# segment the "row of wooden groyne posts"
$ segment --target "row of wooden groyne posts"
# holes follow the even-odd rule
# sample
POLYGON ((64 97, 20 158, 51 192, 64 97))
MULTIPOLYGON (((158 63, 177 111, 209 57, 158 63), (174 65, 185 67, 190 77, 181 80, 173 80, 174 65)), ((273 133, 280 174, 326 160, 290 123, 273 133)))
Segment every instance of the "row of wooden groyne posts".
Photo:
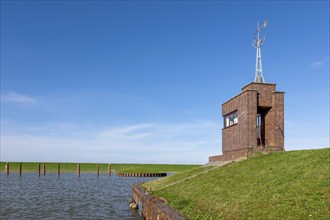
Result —
MULTIPOLYGON (((117 176, 126 177, 163 177, 167 175, 166 173, 117 173, 116 172, 117 176)), ((44 164, 38 163, 38 176, 42 175, 40 174, 46 175, 46 165, 47 164, 43 163, 44 164)), ((7 162, 5 166, 5 172, 8 176, 10 173, 10 164, 7 162)), ((22 163, 19 163, 19 175, 22 176, 23 170, 23 168, 22 163)), ((60 164, 57 164, 57 175, 60 176, 61 172, 61 168, 60 164)), ((77 167, 77 176, 80 177, 81 169, 80 170, 80 165, 78 162, 77 167)), ((107 173, 110 177, 111 173, 111 165, 109 162, 108 167, 107 173)), ((96 169, 96 173, 97 177, 98 177, 100 173, 99 170, 99 166, 97 163, 96 169)))
MULTIPOLYGON (((38 163, 38 176, 42 175, 40 174, 46 175, 46 165, 47 164, 43 163, 44 164, 38 163)), ((8 176, 10 172, 10 164, 7 162, 5 166, 5 171, 8 176)), ((19 175, 21 176, 23 172, 23 168, 22 163, 19 163, 19 175)), ((60 164, 61 163, 57 164, 57 173, 59 177, 61 173, 61 168, 60 164)), ((77 165, 77 176, 80 176, 81 171, 79 162, 77 165)), ((108 164, 108 175, 111 175, 111 164, 108 164)), ((99 176, 99 166, 97 163, 96 172, 97 176, 99 176)))
MULTIPOLYGON (((164 201, 153 196, 142 187, 138 184, 134 184, 132 187, 132 200, 130 203, 130 208, 139 209, 140 214, 142 215, 143 219, 166 219, 185 220, 185 217, 172 208, 167 205, 164 201)), ((116 172, 117 176, 126 177, 163 177, 167 175, 166 173, 117 173, 116 172)), ((38 176, 42 175, 46 175, 46 164, 38 163, 38 176)), ((8 176, 10 173, 10 164, 7 162, 5 166, 5 171, 8 176)), ((19 163, 19 175, 22 176, 23 171, 23 167, 22 163, 19 163)), ((61 168, 60 164, 57 164, 57 175, 60 176, 61 172, 61 168)), ((80 177, 80 165, 78 162, 77 167, 77 176, 80 177)), ((108 171, 107 173, 110 177, 111 173, 111 165, 109 162, 108 167, 108 171)), ((96 174, 99 178, 99 166, 97 163, 96 170, 96 174)))
POLYGON ((118 176, 127 177, 164 177, 168 174, 166 173, 117 173, 118 176))

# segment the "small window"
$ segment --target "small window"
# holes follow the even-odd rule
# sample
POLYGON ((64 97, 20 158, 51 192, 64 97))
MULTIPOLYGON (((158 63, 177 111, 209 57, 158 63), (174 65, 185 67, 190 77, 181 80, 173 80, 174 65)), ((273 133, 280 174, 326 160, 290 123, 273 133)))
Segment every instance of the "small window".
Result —
POLYGON ((238 116, 237 111, 235 111, 229 114, 224 117, 224 126, 225 128, 238 123, 238 116))
POLYGON ((261 127, 262 120, 261 115, 262 114, 257 114, 256 122, 257 126, 257 127, 261 127))

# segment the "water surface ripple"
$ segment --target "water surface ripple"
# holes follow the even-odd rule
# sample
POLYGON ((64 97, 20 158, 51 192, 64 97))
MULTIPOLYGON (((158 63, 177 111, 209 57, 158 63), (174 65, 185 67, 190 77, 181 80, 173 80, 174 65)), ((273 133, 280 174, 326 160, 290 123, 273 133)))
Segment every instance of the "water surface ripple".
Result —
POLYGON ((64 173, 59 176, 53 173, 38 177, 37 173, 24 173, 21 177, 16 173, 12 173, 8 176, 2 172, 0 175, 0 219, 119 219, 141 219, 137 211, 129 209, 128 202, 131 198, 131 187, 133 183, 148 181, 156 178, 145 178, 119 177, 115 175, 108 176, 104 174, 97 177, 96 174, 81 174, 80 178, 73 174, 64 173))

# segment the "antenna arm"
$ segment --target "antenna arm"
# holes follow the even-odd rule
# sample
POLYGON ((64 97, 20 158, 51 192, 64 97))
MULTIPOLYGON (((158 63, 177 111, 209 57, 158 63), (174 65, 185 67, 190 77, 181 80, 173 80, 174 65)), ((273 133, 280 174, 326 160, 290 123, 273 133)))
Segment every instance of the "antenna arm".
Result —
POLYGON ((257 39, 256 35, 258 32, 257 30, 254 34, 254 38, 257 42, 258 41, 258 37, 257 39))

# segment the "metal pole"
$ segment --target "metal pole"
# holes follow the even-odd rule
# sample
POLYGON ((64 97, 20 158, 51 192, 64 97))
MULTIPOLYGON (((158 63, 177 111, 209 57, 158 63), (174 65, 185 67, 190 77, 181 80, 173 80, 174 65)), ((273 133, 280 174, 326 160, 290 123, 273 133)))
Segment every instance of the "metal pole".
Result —
POLYGON ((257 47, 256 56, 256 60, 255 75, 255 82, 257 82, 258 76, 258 49, 257 47))

